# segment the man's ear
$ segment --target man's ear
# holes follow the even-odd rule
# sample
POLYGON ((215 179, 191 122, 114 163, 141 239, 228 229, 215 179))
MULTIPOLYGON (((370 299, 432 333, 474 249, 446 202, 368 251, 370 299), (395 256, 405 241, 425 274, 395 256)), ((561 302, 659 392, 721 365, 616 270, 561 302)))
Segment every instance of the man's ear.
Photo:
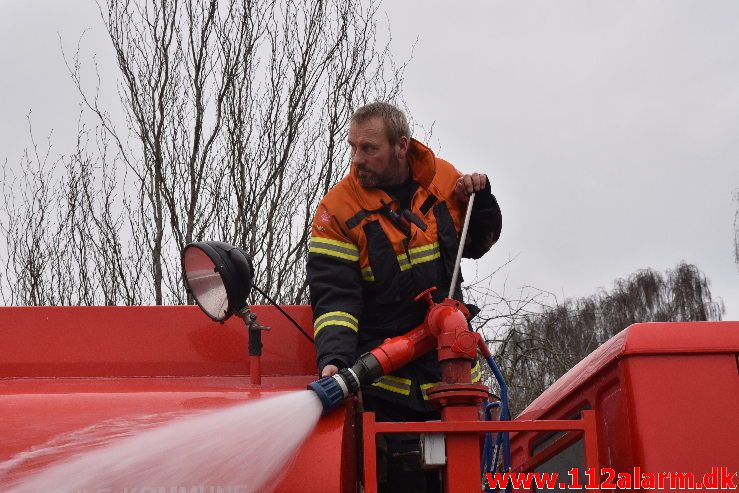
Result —
POLYGON ((399 140, 396 144, 396 156, 398 160, 402 161, 406 159, 409 148, 410 141, 409 141, 408 137, 404 136, 399 139, 399 140))

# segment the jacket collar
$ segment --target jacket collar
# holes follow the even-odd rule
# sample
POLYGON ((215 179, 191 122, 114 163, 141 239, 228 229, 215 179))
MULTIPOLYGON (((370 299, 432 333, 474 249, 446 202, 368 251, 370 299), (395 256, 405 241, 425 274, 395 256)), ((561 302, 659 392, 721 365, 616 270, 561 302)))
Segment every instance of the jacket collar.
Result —
MULTIPOLYGON (((436 159, 432 151, 427 146, 412 138, 409 147, 408 158, 413 179, 423 188, 427 190, 431 184, 436 172, 436 159)), ((356 177, 355 167, 351 165, 349 179, 352 187, 358 199, 358 202, 361 208, 367 210, 375 210, 382 206, 381 200, 388 204, 393 200, 388 194, 378 188, 363 188, 356 177)))

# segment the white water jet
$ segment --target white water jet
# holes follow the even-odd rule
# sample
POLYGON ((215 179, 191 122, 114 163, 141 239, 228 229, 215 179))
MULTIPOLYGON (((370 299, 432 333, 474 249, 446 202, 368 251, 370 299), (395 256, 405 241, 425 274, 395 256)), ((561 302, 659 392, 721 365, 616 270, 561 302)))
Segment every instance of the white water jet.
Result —
MULTIPOLYGON (((245 403, 195 416, 184 417, 156 428, 145 430, 51 466, 15 484, 3 486, 3 490, 12 493, 36 493, 40 492, 77 493, 103 492, 108 493, 189 493, 217 491, 232 492, 270 492, 278 485, 281 474, 286 470, 298 449, 316 425, 322 412, 322 405, 314 392, 307 390, 245 403)), ((0 464, 0 472, 14 461, 17 457, 0 464)))

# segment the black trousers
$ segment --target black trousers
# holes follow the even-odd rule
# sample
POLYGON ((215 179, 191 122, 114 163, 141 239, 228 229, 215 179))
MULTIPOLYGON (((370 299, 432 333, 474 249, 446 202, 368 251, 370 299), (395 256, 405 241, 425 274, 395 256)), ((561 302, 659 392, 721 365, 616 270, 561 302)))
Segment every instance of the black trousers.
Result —
MULTIPOLYGON (((442 493, 440 470, 436 469, 426 470, 421 468, 420 455, 419 434, 391 434, 379 435, 377 440, 378 488, 378 493, 442 493)), ((377 422, 414 422, 436 420, 440 419, 440 415, 437 411, 420 412, 405 408, 379 398, 364 394, 363 401, 365 410, 375 412, 377 422)))

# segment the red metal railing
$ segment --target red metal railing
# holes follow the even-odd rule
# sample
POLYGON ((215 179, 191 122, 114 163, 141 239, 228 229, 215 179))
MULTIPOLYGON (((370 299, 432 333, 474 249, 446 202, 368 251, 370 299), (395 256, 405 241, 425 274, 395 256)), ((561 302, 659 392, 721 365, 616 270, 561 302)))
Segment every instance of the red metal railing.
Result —
MULTIPOLYGON (((584 437, 585 467, 599 469, 597 429, 595 411, 583 411, 581 419, 577 420, 496 421, 452 421, 430 422, 376 422, 374 413, 368 412, 362 414, 364 485, 364 493, 376 493, 378 488, 376 470, 376 435, 381 434, 418 433, 443 433, 447 435, 471 435, 474 439, 469 442, 477 444, 464 451, 464 457, 455 457, 447 456, 446 478, 445 482, 447 486, 446 493, 467 493, 481 489, 481 475, 474 478, 459 477, 454 464, 463 461, 474 461, 479 466, 480 458, 479 435, 488 432, 568 431, 576 431, 584 437), (470 483, 478 485, 476 490, 469 489, 470 483)), ((544 461, 544 456, 537 456, 537 463, 544 461)), ((526 465, 532 467, 535 463, 526 465)))

